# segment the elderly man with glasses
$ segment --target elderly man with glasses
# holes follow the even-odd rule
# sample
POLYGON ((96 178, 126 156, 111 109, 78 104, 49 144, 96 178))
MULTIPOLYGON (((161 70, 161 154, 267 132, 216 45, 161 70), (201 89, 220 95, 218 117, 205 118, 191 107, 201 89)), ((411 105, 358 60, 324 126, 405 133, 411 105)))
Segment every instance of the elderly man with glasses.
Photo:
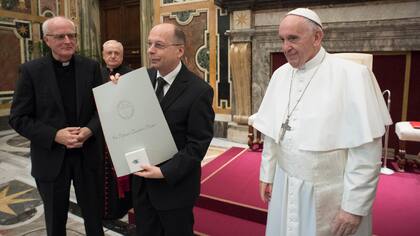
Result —
POLYGON ((20 65, 19 78, 17 82, 10 114, 10 124, 17 132, 31 141, 31 153, 32 169, 31 173, 35 180, 44 205, 47 235, 52 236, 66 235, 66 225, 69 203, 70 185, 72 181, 76 192, 77 202, 81 209, 87 235, 97 236, 104 234, 101 221, 101 209, 100 179, 99 172, 103 159, 102 151, 103 139, 92 93, 92 89, 102 83, 100 68, 98 63, 90 59, 75 54, 76 44, 76 31, 74 23, 69 19, 62 17, 53 17, 44 22, 42 28, 45 42, 52 51, 46 56, 20 65))
POLYGON ((102 55, 105 65, 102 69, 102 76, 104 80, 104 81, 108 81, 110 76, 110 75, 114 75, 118 73, 120 75, 122 75, 131 71, 133 70, 129 67, 123 64, 123 59, 124 49, 122 43, 118 41, 114 40, 108 40, 103 44, 103 48, 102 55))

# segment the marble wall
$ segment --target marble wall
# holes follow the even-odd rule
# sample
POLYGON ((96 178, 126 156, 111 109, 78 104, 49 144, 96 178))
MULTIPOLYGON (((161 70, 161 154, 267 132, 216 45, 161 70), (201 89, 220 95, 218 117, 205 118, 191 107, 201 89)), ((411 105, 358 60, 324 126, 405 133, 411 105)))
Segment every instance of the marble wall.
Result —
POLYGON ((0 29, 0 45, 9 45, 6 47, 0 47, 0 64, 2 68, 2 78, 0 81, 0 91, 14 91, 15 83, 17 76, 18 67, 21 62, 21 54, 20 39, 16 37, 14 28, 5 29, 0 29))
MULTIPOLYGON (((18 77, 18 68, 20 64, 29 60, 35 56, 35 52, 39 51, 39 44, 34 43, 32 30, 35 24, 30 21, 10 18, 0 18, 0 61, 2 78, 0 80, 0 108, 5 108, 9 107, 16 81, 18 77)), ((37 31, 36 27, 33 31, 37 31)))
POLYGON ((185 32, 187 40, 185 47, 185 54, 183 60, 189 69, 201 77, 213 87, 214 93, 213 107, 216 113, 221 114, 230 114, 232 105, 232 87, 231 74, 229 64, 229 49, 230 43, 229 38, 225 33, 229 31, 231 18, 228 12, 216 6, 213 1, 205 0, 175 1, 154 2, 154 24, 161 22, 170 22, 176 24, 185 32))
POLYGON ((168 16, 164 16, 163 21, 166 22, 172 23, 179 26, 185 34, 187 41, 185 47, 185 51, 183 60, 189 69, 199 76, 204 79, 208 82, 209 77, 208 48, 208 32, 207 11, 183 11, 185 12, 172 13, 168 16))

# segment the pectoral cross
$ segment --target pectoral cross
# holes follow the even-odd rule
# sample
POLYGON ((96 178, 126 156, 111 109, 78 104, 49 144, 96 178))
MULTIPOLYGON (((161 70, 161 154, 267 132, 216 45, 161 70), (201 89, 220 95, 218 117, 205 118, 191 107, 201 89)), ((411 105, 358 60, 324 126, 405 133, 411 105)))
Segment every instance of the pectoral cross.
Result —
POLYGON ((289 116, 284 123, 283 122, 281 126, 282 130, 282 133, 280 139, 281 140, 283 140, 285 135, 286 131, 290 131, 291 130, 291 126, 289 126, 289 116))

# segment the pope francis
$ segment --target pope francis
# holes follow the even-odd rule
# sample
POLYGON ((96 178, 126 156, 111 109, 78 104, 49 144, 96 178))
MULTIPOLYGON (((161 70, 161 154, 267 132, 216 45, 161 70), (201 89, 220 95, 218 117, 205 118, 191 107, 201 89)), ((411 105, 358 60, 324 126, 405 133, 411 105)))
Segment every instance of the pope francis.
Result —
POLYGON ((302 236, 345 235, 371 235, 371 210, 376 191, 381 162, 381 138, 384 134, 386 126, 392 123, 379 87, 371 70, 365 66, 337 57, 325 51, 321 44, 324 35, 321 20, 314 11, 304 8, 298 8, 286 14, 279 25, 279 34, 282 44, 282 50, 288 62, 276 70, 273 74, 258 112, 253 115, 252 125, 265 135, 260 172, 260 193, 263 200, 269 202, 266 235, 298 235, 302 236))

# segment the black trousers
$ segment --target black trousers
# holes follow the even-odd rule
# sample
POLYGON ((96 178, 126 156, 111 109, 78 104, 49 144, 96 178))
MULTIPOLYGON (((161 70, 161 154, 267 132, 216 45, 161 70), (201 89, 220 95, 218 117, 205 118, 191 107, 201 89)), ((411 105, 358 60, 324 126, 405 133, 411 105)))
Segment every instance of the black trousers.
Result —
POLYGON ((179 208, 171 210, 161 211, 156 209, 151 203, 146 190, 147 186, 144 180, 137 196, 133 196, 133 202, 135 213, 136 232, 137 236, 193 236, 193 226, 194 222, 193 209, 192 207, 179 208))
POLYGON ((66 155, 63 162, 62 169, 54 182, 45 182, 36 180, 37 187, 43 201, 45 214, 46 227, 48 236, 66 236, 66 225, 69 206, 70 185, 72 180, 78 204, 80 206, 87 236, 99 236, 104 235, 101 218, 101 205, 98 196, 98 188, 97 184, 98 176, 96 172, 87 168, 83 168, 82 155, 66 155))

